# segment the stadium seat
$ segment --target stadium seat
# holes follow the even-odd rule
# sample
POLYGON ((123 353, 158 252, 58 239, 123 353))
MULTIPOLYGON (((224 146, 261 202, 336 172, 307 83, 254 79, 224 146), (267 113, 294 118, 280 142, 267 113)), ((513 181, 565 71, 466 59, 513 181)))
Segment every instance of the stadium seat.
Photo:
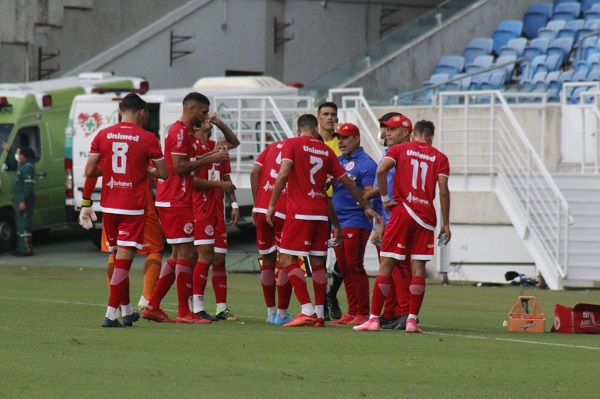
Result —
MULTIPOLYGON (((550 15, 542 11, 531 11, 532 5, 524 15, 523 20, 523 32, 524 36, 530 39, 537 37, 539 29, 545 26, 549 19, 550 15)), ((549 4, 546 5, 550 6, 549 4)))
POLYGON ((596 4, 600 4, 600 0, 582 0, 581 3, 581 12, 585 14, 585 12, 589 10, 596 4))
POLYGON ((578 82, 585 81, 587 78, 587 73, 589 72, 583 71, 576 71, 572 76, 570 80, 568 81, 573 82, 578 82))
POLYGON ((584 29, 584 25, 585 21, 582 19, 575 19, 573 20, 567 21, 565 27, 558 32, 558 38, 567 37, 571 38, 576 41, 578 33, 581 29, 584 29))
POLYGON ((507 76, 504 71, 499 71, 495 72, 493 71, 489 80, 489 84, 491 89, 503 89, 503 86, 507 78, 507 76))
POLYGON ((595 19, 585 20, 584 28, 592 30, 596 30, 600 29, 600 18, 595 19))
POLYGON ((463 55, 465 59, 465 65, 472 63, 477 56, 482 55, 487 55, 491 54, 493 46, 493 39, 489 38, 474 38, 469 41, 469 43, 465 49, 463 55))
POLYGON ((580 53, 581 58, 585 60, 589 58, 590 55, 596 53, 600 52, 600 51, 597 47, 597 44, 598 38, 594 36, 590 37, 588 37, 584 39, 583 39, 581 52, 580 53))
POLYGON ((576 2, 566 2, 555 5, 553 12, 551 16, 551 20, 566 20, 564 21, 575 19, 579 16, 581 9, 581 5, 576 2))
POLYGON ((547 38, 551 40, 558 36, 559 31, 565 28, 567 22, 563 20, 557 20, 555 21, 548 21, 545 27, 540 28, 538 31, 538 38, 547 38))
POLYGON ((586 77, 588 81, 600 81, 600 70, 591 70, 586 77))
POLYGON ((569 61, 569 56, 573 47, 574 39, 566 37, 564 38, 558 38, 553 40, 546 51, 547 56, 554 55, 560 55, 560 66, 569 61))
POLYGON ((595 21, 600 20, 600 11, 599 11, 590 10, 585 13, 584 18, 585 21, 595 21))
POLYGON ((442 56, 439 63, 435 67, 432 75, 436 74, 447 73, 451 77, 463 71, 464 65, 464 56, 450 55, 452 56, 442 56))
POLYGON ((578 1, 576 0, 554 0, 554 7, 555 7, 559 4, 564 3, 568 3, 578 1))
MULTIPOLYGON (((499 64, 497 65, 503 64, 510 61, 515 61, 517 57, 513 55, 502 55, 497 58, 495 64, 499 64)), ((504 72, 506 76, 507 79, 511 79, 513 72, 515 68, 515 65, 516 64, 512 63, 507 65, 504 68, 504 72)))
POLYGON ((524 50, 527 44, 527 39, 523 37, 518 37, 516 38, 510 39, 508 43, 500 49, 499 56, 509 55, 513 55, 518 58, 522 56, 524 50))
POLYGON ((441 74, 436 74, 432 75, 428 81, 423 84, 429 85, 427 86, 431 86, 439 84, 446 82, 451 78, 448 74, 444 73, 439 73, 441 74))
POLYGON ((492 37, 494 42, 493 51, 497 54, 499 54, 500 48, 505 45, 506 45, 509 40, 513 38, 518 37, 521 35, 523 27, 523 22, 515 20, 504 20, 506 21, 501 21, 496 29, 493 33, 492 37))
POLYGON ((529 45, 525 47, 522 55, 532 61, 534 57, 541 54, 545 54, 550 44, 550 40, 542 38, 536 38, 531 41, 529 45))
POLYGON ((491 78, 492 73, 490 72, 486 72, 478 74, 477 74, 471 77, 471 81, 468 89, 469 91, 484 90, 484 85, 490 86, 489 85, 489 81, 491 78))
POLYGON ((465 72, 468 73, 474 72, 483 69, 490 67, 492 64, 494 59, 493 56, 489 55, 483 55, 485 56, 480 56, 476 58, 472 64, 466 66, 465 68, 465 72))
POLYGON ((484 49, 485 48, 475 47, 466 47, 463 54, 465 61, 465 65, 469 65, 469 64, 473 63, 474 59, 482 55, 487 55, 491 54, 484 49))

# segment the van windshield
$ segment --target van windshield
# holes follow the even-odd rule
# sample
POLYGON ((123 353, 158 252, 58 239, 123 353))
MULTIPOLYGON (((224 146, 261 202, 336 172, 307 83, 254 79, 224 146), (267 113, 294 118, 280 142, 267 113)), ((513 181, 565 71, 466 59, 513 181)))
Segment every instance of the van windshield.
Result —
MULTIPOLYGON (((3 143, 7 141, 9 137, 14 125, 12 124, 0 124, 0 145, 3 143)), ((0 146, 0 153, 3 151, 2 147, 0 146)))

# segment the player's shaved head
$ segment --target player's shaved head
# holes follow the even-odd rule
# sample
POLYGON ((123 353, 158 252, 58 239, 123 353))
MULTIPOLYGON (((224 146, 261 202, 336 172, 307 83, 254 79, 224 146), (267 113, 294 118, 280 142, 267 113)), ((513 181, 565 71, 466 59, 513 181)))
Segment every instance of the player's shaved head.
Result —
POLYGON ((318 123, 317 119, 314 115, 310 114, 303 114, 298 118, 297 122, 298 130, 313 130, 318 127, 318 123))
POLYGON ((191 92, 184 97, 183 102, 184 107, 189 106, 195 104, 203 104, 209 106, 210 102, 208 98, 204 95, 200 93, 196 92, 191 92))
POLYGON ((119 106, 120 110, 124 112, 130 112, 134 113, 143 110, 147 109, 147 103, 136 94, 134 93, 130 93, 124 97, 119 106))

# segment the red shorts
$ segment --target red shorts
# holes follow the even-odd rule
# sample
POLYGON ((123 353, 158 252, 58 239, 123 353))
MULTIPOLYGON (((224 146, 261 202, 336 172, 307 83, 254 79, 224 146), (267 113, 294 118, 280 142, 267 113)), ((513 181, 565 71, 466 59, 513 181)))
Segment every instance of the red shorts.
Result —
POLYGON ((180 244, 194 241, 194 228, 192 208, 190 207, 157 207, 164 234, 167 242, 170 244, 180 244))
POLYGON ((103 213, 103 226, 106 233, 109 247, 109 250, 113 251, 116 249, 117 245, 123 247, 134 247, 139 250, 143 247, 144 229, 146 218, 146 214, 138 215, 125 215, 109 213, 103 213))
POLYGON ((296 256, 306 256, 310 255, 319 256, 326 256, 328 247, 327 242, 329 238, 329 222, 320 220, 311 220, 289 219, 286 218, 281 235, 281 239, 280 252, 283 253, 296 256))
POLYGON ((201 218, 195 218, 194 223, 194 245, 215 245, 215 229, 217 222, 217 215, 213 213, 201 218))
POLYGON ((217 219, 215 229, 215 233, 214 237, 215 241, 214 249, 216 253, 227 253, 228 246, 227 241, 227 233, 224 215, 217 211, 217 219))
POLYGON ((412 259, 429 261, 433 259, 434 247, 434 231, 427 229, 414 220, 401 203, 394 208, 389 221, 386 226, 382 244, 380 256, 393 258, 399 260, 405 260, 410 255, 412 259))
MULTIPOLYGON (((150 206, 146 215, 146 219, 144 231, 144 240, 142 249, 137 251, 138 254, 146 255, 152 253, 158 253, 164 250, 163 238, 161 226, 155 209, 150 210, 150 206)), ((105 230, 104 223, 102 230, 101 251, 105 252, 110 252, 105 230)))
POLYGON ((281 242, 281 235, 284 223, 284 219, 275 216, 273 219, 273 226, 271 226, 267 223, 266 218, 264 213, 256 213, 256 237, 258 252, 262 255, 266 255, 275 251, 276 251, 281 242))

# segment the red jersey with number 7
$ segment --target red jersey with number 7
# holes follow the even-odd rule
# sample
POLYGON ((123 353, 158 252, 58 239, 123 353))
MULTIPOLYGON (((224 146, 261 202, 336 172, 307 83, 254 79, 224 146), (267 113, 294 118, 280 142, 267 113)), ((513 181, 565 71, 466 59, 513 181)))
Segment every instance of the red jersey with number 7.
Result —
POLYGON ((146 210, 147 204, 146 189, 148 185, 148 165, 150 160, 162 160, 163 156, 158 139, 154 134, 132 123, 121 122, 99 132, 91 143, 90 156, 100 156, 100 165, 103 175, 102 179, 101 206, 102 211, 107 213, 131 215, 142 215, 146 210))
POLYGON ((433 202, 436 195, 436 187, 439 175, 449 177, 449 166, 448 157, 427 143, 413 141, 391 146, 384 158, 390 159, 395 162, 395 174, 392 192, 394 197, 394 201, 402 203, 410 215, 422 226, 430 230, 434 230, 437 222, 436 213, 433 202))
POLYGON ((293 163, 287 183, 286 206, 286 218, 308 220, 328 220, 328 209, 327 196, 325 188, 327 176, 331 175, 335 179, 339 178, 346 173, 332 149, 319 140, 309 136, 300 136, 287 139, 282 149, 282 160, 289 160, 293 163))

